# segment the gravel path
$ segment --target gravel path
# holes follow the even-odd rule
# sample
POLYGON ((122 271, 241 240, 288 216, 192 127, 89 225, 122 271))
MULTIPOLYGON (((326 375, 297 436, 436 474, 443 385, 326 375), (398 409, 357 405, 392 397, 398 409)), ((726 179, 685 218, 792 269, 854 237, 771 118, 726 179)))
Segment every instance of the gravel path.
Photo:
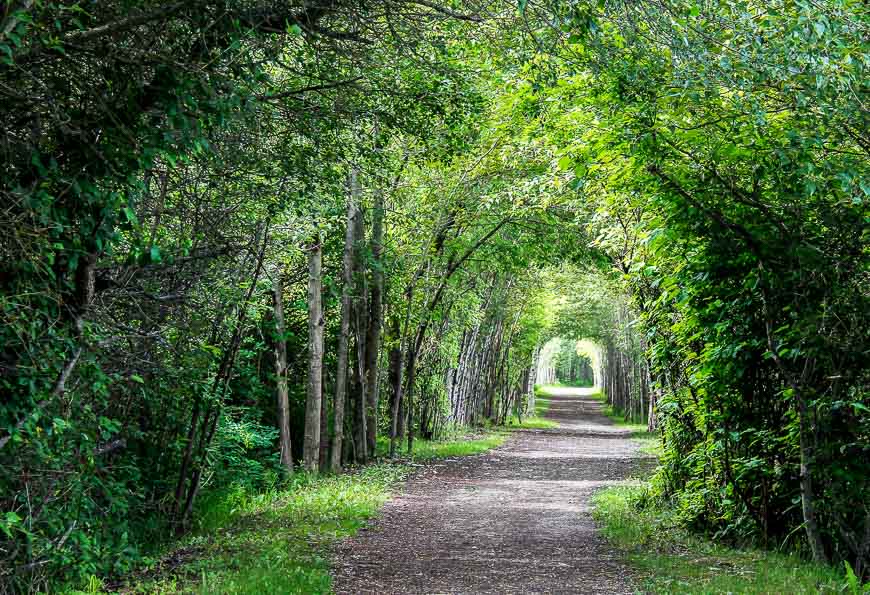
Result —
POLYGON ((516 431, 502 447, 481 455, 460 458, 425 467, 406 484, 402 493, 387 503, 376 520, 337 548, 334 587, 339 594, 458 593, 632 593, 628 575, 617 555, 597 533, 590 512, 589 498, 596 489, 626 479, 642 458, 626 430, 614 426, 601 412, 601 404, 589 397, 590 389, 558 389, 546 416, 560 424, 557 429, 516 431))

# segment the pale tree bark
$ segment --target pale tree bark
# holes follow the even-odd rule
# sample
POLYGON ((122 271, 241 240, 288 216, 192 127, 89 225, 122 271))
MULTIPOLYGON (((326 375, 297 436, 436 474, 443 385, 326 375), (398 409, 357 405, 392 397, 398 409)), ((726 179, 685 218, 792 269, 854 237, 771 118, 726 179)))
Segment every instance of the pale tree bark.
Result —
POLYGON ((408 416, 406 425, 407 437, 407 451, 409 454, 413 453, 414 431, 414 387, 416 380, 416 367, 417 357, 419 350, 417 345, 422 343, 422 338, 425 331, 425 327, 422 332, 418 332, 418 336, 421 340, 415 340, 408 353, 408 360, 405 370, 405 385, 404 392, 405 408, 408 416))
POLYGON ((277 410, 280 442, 280 459, 281 465, 289 475, 293 471, 293 465, 289 419, 289 396, 287 374, 287 354, 285 334, 286 333, 283 304, 283 288, 280 269, 277 265, 273 272, 273 283, 272 287, 274 316, 277 336, 274 347, 276 383, 277 410))
POLYGON ((308 306, 309 358, 307 392, 303 449, 303 465, 307 471, 314 472, 318 470, 320 443, 320 432, 322 397, 322 376, 324 323, 321 299, 321 250, 319 232, 314 237, 308 251, 309 278, 308 293, 308 306))
POLYGON ((401 437, 399 425, 402 395, 402 352, 400 334, 400 325, 398 317, 392 316, 391 339, 395 342, 389 353, 389 381, 391 392, 391 408, 390 457, 394 458, 396 454, 396 443, 401 437))
MULTIPOLYGON (((442 300, 449 281, 453 274, 481 247, 512 219, 506 217, 500 221, 464 252, 461 257, 451 263, 443 275, 433 296, 424 307, 423 317, 417 328, 415 335, 409 342, 405 371, 404 395, 399 403, 403 401, 408 415, 408 452, 413 452, 414 428, 414 413, 413 400, 416 376, 416 364, 421 345, 431 321, 431 315, 442 300)), ((407 290, 409 309, 413 293, 413 283, 407 290)), ((391 443, 391 453, 394 452, 394 447, 391 443)))
MULTIPOLYGON (((356 206, 352 220, 354 232, 353 273, 354 287, 352 305, 352 312, 356 357, 354 370, 355 402, 355 409, 357 416, 357 423, 355 435, 357 461, 364 464, 368 459, 369 451, 367 441, 368 414, 366 405, 367 379, 365 368, 366 354, 366 338, 369 317, 367 280, 365 274, 365 263, 360 253, 365 237, 364 219, 361 212, 356 206)), ((361 195, 358 180, 358 171, 354 170, 351 187, 351 194, 355 204, 361 195)))
POLYGON ((355 185, 357 172, 354 168, 349 175, 349 186, 352 191, 347 210, 345 242, 343 254, 341 312, 340 330, 337 354, 336 384, 334 408, 334 429, 330 467, 334 471, 340 470, 343 447, 345 404, 347 389, 348 351, 351 311, 351 292, 353 281, 353 269, 354 217, 356 209, 352 190, 355 185))
POLYGON ((384 202, 383 195, 379 192, 376 196, 373 215, 371 245, 372 261, 371 265, 372 275, 372 284, 370 293, 368 326, 366 336, 365 356, 366 376, 366 389, 368 452, 375 454, 378 423, 379 396, 378 383, 378 359, 383 318, 382 307, 384 281, 382 263, 384 226, 384 202))
MULTIPOLYGON (((321 471, 325 471, 330 468, 329 449, 330 445, 329 434, 329 397, 325 388, 322 388, 322 395, 320 425, 320 443, 318 463, 318 467, 321 471)), ((326 387, 326 381, 322 385, 326 387)))

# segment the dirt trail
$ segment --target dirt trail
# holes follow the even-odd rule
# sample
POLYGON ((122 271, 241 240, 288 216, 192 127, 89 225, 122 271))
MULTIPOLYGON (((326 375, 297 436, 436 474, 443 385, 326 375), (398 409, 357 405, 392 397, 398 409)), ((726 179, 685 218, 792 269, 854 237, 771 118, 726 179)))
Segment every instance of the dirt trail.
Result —
POLYGON ((451 460, 426 468, 407 483, 402 493, 387 503, 373 524, 338 546, 334 582, 336 593, 632 593, 627 574, 616 554, 596 532, 590 512, 589 498, 596 489, 626 479, 642 458, 626 430, 616 427, 601 412, 601 405, 589 396, 590 389, 562 389, 552 398, 547 417, 559 423, 558 429, 516 431, 502 447, 482 455, 451 460))

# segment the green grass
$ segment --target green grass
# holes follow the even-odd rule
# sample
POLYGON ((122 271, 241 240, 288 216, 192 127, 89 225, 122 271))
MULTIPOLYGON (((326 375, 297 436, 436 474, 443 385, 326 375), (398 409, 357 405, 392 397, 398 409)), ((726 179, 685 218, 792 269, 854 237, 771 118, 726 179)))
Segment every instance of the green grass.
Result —
MULTIPOLYGON (((796 556, 767 551, 727 547, 690 532, 679 524, 673 512, 655 502, 649 495, 649 484, 641 482, 598 491, 592 498, 593 515, 606 538, 616 547, 625 553, 631 566, 638 571, 641 591, 652 593, 704 594, 713 593, 861 593, 848 587, 845 575, 830 567, 813 564, 796 556)), ((606 404, 603 412, 617 425, 632 430, 631 438, 641 444, 641 452, 658 457, 663 453, 659 435, 647 431, 646 425, 626 421, 625 415, 606 404)), ((604 402, 604 396, 600 392, 592 396, 604 402)))
MULTIPOLYGON (((204 513, 197 531, 178 543, 151 568, 139 573, 124 586, 125 592, 166 594, 173 593, 312 593, 331 593, 329 565, 325 552, 337 540, 353 535, 375 514, 390 496, 392 490, 412 470, 407 460, 374 464, 339 475, 294 475, 284 487, 259 494, 251 494, 241 490, 202 502, 204 513)), ((442 441, 416 440, 411 461, 477 454, 501 445, 507 436, 506 432, 479 432, 442 441)), ((87 592, 98 593, 105 589, 101 585, 90 585, 87 592)), ((388 448, 388 442, 379 446, 388 448)))
POLYGON ((570 388, 592 388, 594 385, 587 381, 571 381, 565 382, 558 380, 552 384, 543 386, 548 386, 570 388))
POLYGON ((623 413, 605 402, 605 396, 600 390, 590 395, 594 398, 604 403, 603 413, 617 425, 631 430, 631 439, 640 444, 640 452, 651 456, 660 457, 663 453, 660 436, 654 432, 649 432, 646 424, 627 420, 623 413))
POLYGON ((535 408, 534 415, 529 417, 524 417, 521 423, 517 415, 511 415, 505 426, 510 430, 525 429, 550 429, 558 427, 558 423, 543 417, 550 405, 550 401, 549 394, 541 387, 535 387, 535 408))
POLYGON ((511 418, 506 427, 512 430, 521 429, 550 429, 558 427, 558 423, 551 420, 535 416, 536 417, 523 418, 521 424, 515 416, 511 418))
POLYGON ((535 390, 535 417, 540 417, 546 413, 550 406, 551 400, 550 395, 544 388, 536 387, 535 390))
POLYGON ((813 564, 793 556, 766 551, 743 550, 726 547, 690 533, 678 525, 669 511, 657 508, 645 496, 648 490, 645 483, 611 488, 598 492, 593 498, 594 516, 606 538, 619 549, 625 552, 632 567, 639 571, 641 590, 653 593, 842 593, 847 579, 833 568, 813 564))
POLYGON ((407 475, 408 466, 386 463, 366 467, 352 473, 318 477, 301 474, 294 476, 285 489, 254 495, 239 492, 227 495, 219 502, 215 502, 216 511, 207 518, 207 525, 180 543, 153 569, 144 573, 127 589, 135 593, 174 593, 179 591, 201 593, 330 593, 329 565, 323 554, 325 547, 336 540, 353 534, 371 517, 389 497, 391 487, 407 475))
MULTIPOLYGON (((405 441, 397 449, 397 456, 414 460, 427 460, 435 458, 445 458, 478 454, 482 453, 502 445, 507 436, 506 432, 495 430, 485 430, 473 431, 466 430, 457 433, 449 434, 446 440, 435 440, 415 439, 413 443, 413 451, 409 458, 405 441)), ((389 452, 389 438, 379 437, 377 445, 377 452, 380 457, 386 457, 389 452)))

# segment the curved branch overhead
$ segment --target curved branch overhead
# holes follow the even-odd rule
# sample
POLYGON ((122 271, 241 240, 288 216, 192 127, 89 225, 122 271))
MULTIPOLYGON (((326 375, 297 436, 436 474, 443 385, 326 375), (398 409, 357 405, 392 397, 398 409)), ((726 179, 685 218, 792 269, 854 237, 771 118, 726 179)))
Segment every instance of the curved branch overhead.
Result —
POLYGON ((0 592, 325 592, 331 587, 328 560, 349 590, 444 591, 628 591, 640 563, 650 591, 838 592, 870 577, 870 212, 866 1, 688 0, 271 0, 109 1, 15 0, 0 6, 0 592), (378 555, 370 560, 333 542, 363 526, 388 495, 406 489, 421 497, 389 508, 393 531, 373 528, 357 541, 378 555), (631 433, 644 429, 650 476, 590 500, 586 486, 634 474, 631 433), (610 543, 594 534, 616 524, 637 534, 610 543), (470 463, 460 457, 504 442, 504 449, 470 463), (420 471, 420 456, 457 458, 420 471), (548 419, 540 418, 548 393, 558 395, 548 419), (465 498, 468 485, 489 487, 486 495, 465 498), (727 549, 734 543, 754 547, 752 557, 727 549), (612 427, 596 410, 637 428, 612 427), (540 384, 584 385, 542 393, 540 384), (422 472, 405 487, 397 482, 413 469, 422 472), (474 503, 488 507, 481 527, 474 503), (618 565, 620 543, 633 553, 618 565))

